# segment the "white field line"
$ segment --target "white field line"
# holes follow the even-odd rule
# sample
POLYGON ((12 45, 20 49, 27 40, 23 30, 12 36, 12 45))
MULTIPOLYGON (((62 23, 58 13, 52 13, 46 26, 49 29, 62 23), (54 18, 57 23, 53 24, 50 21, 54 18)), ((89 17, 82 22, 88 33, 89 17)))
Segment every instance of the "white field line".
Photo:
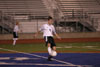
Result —
MULTIPOLYGON (((63 64, 46 64, 34 63, 10 63, 0 62, 0 65, 33 65, 46 66, 54 66, 57 67, 55 66, 59 67, 57 66, 62 67, 64 66, 65 67, 65 66, 76 67, 76 66, 69 65, 63 64)), ((79 67, 93 67, 90 65, 82 65, 79 67)))
POLYGON ((76 48, 82 48, 91 49, 96 50, 100 50, 100 49, 98 49, 91 47, 85 47, 87 46, 80 47, 76 46, 76 48))
MULTIPOLYGON (((42 58, 47 59, 47 57, 42 56, 34 54, 33 54, 22 52, 17 51, 8 49, 2 48, 0 48, 0 49, 12 52, 20 53, 28 55, 34 56, 42 58)), ((75 65, 71 63, 59 60, 55 59, 53 59, 54 61, 66 64, 72 66, 82 67, 80 66, 82 65, 75 65)))
POLYGON ((58 49, 61 48, 70 48, 74 47, 79 48, 84 48, 96 50, 100 50, 100 49, 93 48, 95 47, 93 46, 84 46, 80 47, 76 46, 65 46, 63 47, 57 47, 58 49))

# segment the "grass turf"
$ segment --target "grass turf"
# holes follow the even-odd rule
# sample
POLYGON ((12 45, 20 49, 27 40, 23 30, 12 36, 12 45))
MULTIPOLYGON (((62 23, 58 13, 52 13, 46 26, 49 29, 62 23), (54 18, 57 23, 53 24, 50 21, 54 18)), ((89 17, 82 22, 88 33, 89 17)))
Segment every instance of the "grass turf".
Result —
MULTIPOLYGON (((87 52, 98 53, 96 52, 100 53, 100 42, 88 42, 86 43, 56 43, 57 45, 57 51, 62 53, 67 52, 75 52, 78 53, 76 52, 87 53, 87 52)), ((36 44, 17 44, 14 46, 10 44, 6 45, 8 44, 5 45, 5 44, 0 45, 0 48, 3 48, 13 50, 24 52, 30 53, 34 53, 35 51, 35 53, 40 52, 45 53, 43 52, 47 52, 47 48, 46 48, 44 43, 40 43, 36 44)), ((7 51, 0 49, 0 52, 7 52, 7 51)))

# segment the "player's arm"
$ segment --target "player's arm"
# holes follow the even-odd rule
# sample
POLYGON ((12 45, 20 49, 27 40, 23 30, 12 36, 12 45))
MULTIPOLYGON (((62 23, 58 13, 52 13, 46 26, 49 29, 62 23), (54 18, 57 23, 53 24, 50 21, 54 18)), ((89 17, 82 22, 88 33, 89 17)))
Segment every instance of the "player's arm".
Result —
POLYGON ((56 32, 55 36, 59 39, 61 40, 61 38, 56 32))
POLYGON ((61 40, 61 38, 56 32, 54 26, 53 29, 53 33, 57 38, 61 40))

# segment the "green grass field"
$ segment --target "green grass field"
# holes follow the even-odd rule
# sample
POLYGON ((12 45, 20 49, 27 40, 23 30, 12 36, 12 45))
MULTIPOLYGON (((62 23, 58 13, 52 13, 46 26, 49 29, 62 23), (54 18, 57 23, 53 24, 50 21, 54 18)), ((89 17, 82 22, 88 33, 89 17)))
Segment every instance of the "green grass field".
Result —
MULTIPOLYGON (((78 53, 85 53, 89 52, 96 53, 100 53, 100 42, 89 42, 85 43, 56 43, 57 45, 57 52, 65 53, 63 52, 68 53, 75 53, 73 52, 78 53)), ((31 53, 33 53, 44 52, 42 53, 47 52, 47 48, 46 48, 44 43, 39 43, 41 44, 17 44, 14 46, 10 44, 5 44, 7 45, 4 44, 0 45, 0 48, 8 49, 13 50, 24 52, 31 53)), ((5 50, 0 49, 0 53, 1 52, 8 52, 5 50)))

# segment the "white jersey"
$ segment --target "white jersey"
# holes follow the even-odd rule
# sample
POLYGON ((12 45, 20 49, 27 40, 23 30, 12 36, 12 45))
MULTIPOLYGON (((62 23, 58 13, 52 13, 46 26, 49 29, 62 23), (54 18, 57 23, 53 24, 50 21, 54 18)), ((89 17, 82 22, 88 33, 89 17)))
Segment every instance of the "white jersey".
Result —
POLYGON ((41 33, 42 32, 43 32, 43 36, 53 36, 53 34, 56 34, 55 29, 53 25, 45 24, 40 28, 41 33))
POLYGON ((19 30, 18 24, 17 26, 16 24, 13 31, 16 32, 20 31, 19 30))

